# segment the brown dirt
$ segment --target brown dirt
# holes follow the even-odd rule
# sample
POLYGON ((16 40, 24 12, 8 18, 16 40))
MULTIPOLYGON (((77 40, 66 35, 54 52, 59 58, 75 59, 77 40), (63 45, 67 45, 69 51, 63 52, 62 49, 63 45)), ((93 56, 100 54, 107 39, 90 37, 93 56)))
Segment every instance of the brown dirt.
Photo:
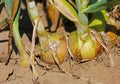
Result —
MULTIPOLYGON (((78 64, 74 64, 73 61, 69 60, 65 61, 61 66, 66 72, 71 73, 73 70, 73 72, 75 75, 81 77, 78 79, 68 74, 61 73, 56 66, 48 66, 48 67, 53 69, 46 70, 41 66, 36 64, 35 67, 39 75, 39 77, 37 81, 33 80, 35 79, 33 74, 32 73, 30 68, 24 68, 20 66, 20 56, 14 52, 13 52, 9 62, 8 65, 5 65, 6 61, 8 57, 7 52, 8 34, 8 30, 4 30, 6 31, 0 32, 0 84, 39 84, 120 84, 120 42, 119 44, 118 42, 119 46, 116 46, 108 47, 113 57, 113 59, 115 63, 115 67, 114 68, 110 68, 109 65, 109 60, 107 56, 104 52, 102 53, 95 59, 94 60, 83 63, 78 64), (71 70, 70 65, 69 63, 73 64, 72 65, 72 69, 71 70)), ((26 25, 20 26, 25 28, 24 31, 21 28, 22 38, 26 47, 29 48, 30 48, 31 44, 30 39, 29 41, 31 35, 31 31, 28 31, 29 27, 29 24, 21 22, 22 23, 26 25)), ((0 20, 2 20, 6 15, 5 11, 4 9, 0 15, 0 20)), ((114 45, 110 43, 109 42, 108 46, 114 45)), ((45 64, 40 61, 40 63, 47 66, 46 64, 45 64)), ((46 19, 42 18, 44 22, 45 23, 47 22, 44 20, 46 19)), ((45 25, 46 27, 46 24, 44 24, 45 25)))

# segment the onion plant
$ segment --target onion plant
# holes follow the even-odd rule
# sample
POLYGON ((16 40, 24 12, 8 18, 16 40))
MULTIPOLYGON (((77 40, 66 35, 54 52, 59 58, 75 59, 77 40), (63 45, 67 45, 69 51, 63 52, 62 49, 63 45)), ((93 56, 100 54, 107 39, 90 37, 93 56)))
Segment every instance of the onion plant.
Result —
POLYGON ((42 23, 40 15, 38 11, 34 0, 26 0, 27 4, 27 6, 28 12, 34 27, 32 40, 31 55, 30 61, 33 68, 34 70, 34 56, 35 40, 36 35, 39 39, 39 46, 38 44, 41 53, 40 55, 40 59, 45 62, 51 64, 57 64, 60 69, 59 64, 62 63, 67 57, 67 43, 66 38, 63 34, 57 33, 51 33, 46 31, 43 24, 42 23))
MULTIPOLYGON (((76 5, 77 9, 77 11, 65 0, 50 0, 50 3, 56 7, 60 12, 70 20, 74 22, 76 24, 77 30, 72 32, 69 36, 68 40, 69 42, 69 51, 72 57, 78 62, 82 61, 80 60, 92 59, 96 57, 102 48, 105 48, 109 53, 109 50, 105 47, 104 42, 100 34, 95 31, 94 32, 92 28, 91 30, 91 27, 97 28, 96 29, 104 31, 104 28, 101 27, 104 27, 106 20, 105 22, 104 10, 109 7, 110 4, 114 2, 116 4, 111 4, 114 5, 119 4, 120 1, 118 0, 86 0, 75 0, 76 5), (93 16, 91 21, 89 21, 88 14, 90 14, 90 13, 97 16, 93 16), (101 25, 99 27, 95 26, 97 23, 101 25), (101 19, 98 21, 97 17, 101 19)), ((115 66, 114 65, 112 58, 110 57, 110 60, 111 66, 115 66)), ((110 56, 110 52, 109 55, 110 56)))

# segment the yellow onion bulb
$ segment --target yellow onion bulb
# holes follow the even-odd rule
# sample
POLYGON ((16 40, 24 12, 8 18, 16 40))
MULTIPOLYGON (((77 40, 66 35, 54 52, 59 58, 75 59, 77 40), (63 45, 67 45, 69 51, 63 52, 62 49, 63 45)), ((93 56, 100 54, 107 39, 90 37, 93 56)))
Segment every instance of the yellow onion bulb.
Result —
POLYGON ((42 36, 38 37, 40 38, 40 49, 41 53, 40 58, 43 62, 50 64, 55 64, 56 62, 57 61, 61 64, 62 62, 66 60, 68 52, 67 51, 67 46, 66 37, 63 35, 59 33, 48 33, 47 36, 42 36), (54 60, 53 54, 57 59, 57 60, 55 58, 54 60))
POLYGON ((69 48, 70 52, 72 55, 72 56, 76 62, 79 62, 83 60, 90 60, 95 58, 98 54, 102 47, 96 39, 90 34, 89 34, 83 39, 82 40, 81 35, 77 34, 77 32, 75 31, 71 33, 69 37, 69 41, 68 39, 69 43, 69 48))

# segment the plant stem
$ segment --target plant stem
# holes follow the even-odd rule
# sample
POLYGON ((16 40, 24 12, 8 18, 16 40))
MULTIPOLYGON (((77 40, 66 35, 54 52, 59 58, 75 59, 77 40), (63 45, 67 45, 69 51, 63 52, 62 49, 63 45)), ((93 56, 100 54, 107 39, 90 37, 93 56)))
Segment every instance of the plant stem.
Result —
MULTIPOLYGON (((41 22, 40 17, 40 15, 38 11, 34 0, 26 0, 28 9, 28 12, 31 20, 34 26, 35 24, 35 22, 39 20, 39 23, 43 25, 41 22)), ((42 26, 43 27, 38 27, 39 29, 38 28, 39 32, 45 32, 45 28, 42 26)))
POLYGON ((28 60, 27 54, 25 48, 24 43, 23 45, 22 41, 19 31, 19 19, 20 11, 20 7, 13 23, 13 35, 15 42, 16 45, 18 50, 21 57, 22 63, 24 64, 20 64, 24 66, 25 64, 25 67, 28 60))

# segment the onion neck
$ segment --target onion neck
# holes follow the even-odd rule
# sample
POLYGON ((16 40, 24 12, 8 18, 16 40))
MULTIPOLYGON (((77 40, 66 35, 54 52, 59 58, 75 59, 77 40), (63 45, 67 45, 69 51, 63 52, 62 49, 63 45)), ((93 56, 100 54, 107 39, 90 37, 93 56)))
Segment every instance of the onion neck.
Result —
POLYGON ((76 23, 77 31, 78 34, 83 35, 87 33, 89 33, 89 29, 88 25, 84 25, 82 24, 76 23))

